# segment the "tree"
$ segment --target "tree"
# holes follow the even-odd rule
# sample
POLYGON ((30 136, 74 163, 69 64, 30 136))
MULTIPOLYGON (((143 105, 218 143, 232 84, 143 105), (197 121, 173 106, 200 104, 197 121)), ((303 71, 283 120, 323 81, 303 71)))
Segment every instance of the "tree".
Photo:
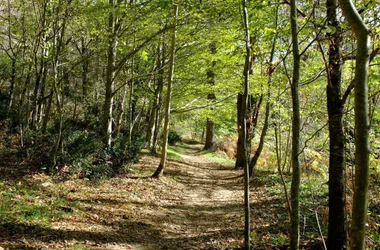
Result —
POLYGON ((300 148, 300 118, 299 95, 299 90, 298 90, 300 78, 300 57, 298 40, 297 13, 296 0, 291 0, 290 5, 291 11, 290 16, 292 40, 293 62, 293 72, 291 85, 292 105, 293 110, 292 115, 292 171, 291 198, 291 239, 290 246, 291 250, 299 250, 300 225, 299 199, 301 171, 299 158, 300 148))
MULTIPOLYGON (((250 53, 251 45, 249 29, 248 13, 246 4, 246 0, 242 0, 243 15, 244 33, 246 53, 245 57, 244 76, 244 86, 243 107, 242 111, 243 115, 243 120, 241 129, 242 133, 243 142, 247 142, 246 117, 248 103, 249 91, 249 79, 250 61, 251 57, 250 53)), ((247 153, 247 143, 243 143, 243 148, 244 156, 243 160, 244 166, 244 195, 245 219, 244 242, 244 250, 250 250, 250 210, 249 187, 249 161, 247 153)))
MULTIPOLYGON (((252 177, 254 169, 260 156, 264 146, 264 142, 269 126, 269 121, 271 106, 271 91, 272 75, 274 72, 277 65, 274 65, 274 58, 276 46, 277 38, 277 32, 273 37, 273 39, 270 53, 270 57, 268 63, 268 68, 266 73, 268 76, 267 97, 267 101, 266 105, 265 110, 264 124, 262 130, 258 147, 249 165, 249 173, 250 177, 252 177)), ((278 7, 277 5, 275 12, 275 20, 274 29, 276 30, 278 26, 278 7)))
POLYGON ((170 113, 170 109, 172 90, 172 84, 174 76, 175 49, 176 43, 176 24, 178 16, 178 5, 175 4, 173 7, 174 8, 173 23, 173 31, 171 44, 170 55, 169 71, 168 82, 166 102, 165 111, 165 115, 164 130, 162 148, 161 156, 159 165, 155 172, 153 173, 152 178, 158 178, 162 174, 165 167, 167 154, 167 149, 169 129, 170 113))
POLYGON ((105 89, 105 97, 103 109, 103 127, 102 125, 103 141, 107 147, 111 147, 112 131, 112 119, 113 109, 115 82, 115 75, 116 59, 118 32, 121 26, 120 21, 116 14, 117 9, 121 3, 121 0, 116 0, 117 2, 113 0, 109 0, 110 10, 108 18, 108 31, 109 37, 108 37, 107 60, 106 74, 105 89))
POLYGON ((327 16, 327 23, 331 28, 332 32, 326 33, 329 39, 328 58, 328 64, 326 68, 327 72, 327 85, 326 87, 329 129, 329 136, 330 140, 329 149, 329 213, 328 236, 328 249, 334 249, 339 250, 346 249, 346 236, 345 191, 345 146, 344 148, 345 138, 343 128, 343 114, 344 100, 341 94, 342 55, 341 51, 343 35, 337 17, 337 0, 326 0, 327 16))
MULTIPOLYGON (((214 121, 207 117, 206 124, 206 138, 205 143, 204 150, 213 149, 214 147, 215 142, 214 135, 214 121)), ((214 87, 215 83, 215 71, 216 61, 212 61, 211 63, 211 67, 207 70, 207 83, 214 87)), ((209 48, 211 55, 213 55, 217 53, 217 45, 215 41, 213 41, 209 44, 209 48)), ((211 103, 215 101, 216 97, 214 92, 212 92, 208 94, 207 98, 208 102, 212 102, 211 103)))
POLYGON ((369 31, 360 15, 351 0, 339 0, 343 13, 354 33, 357 40, 356 62, 355 71, 355 77, 353 81, 355 88, 355 105, 354 109, 355 115, 355 176, 354 195, 352 212, 351 233, 350 249, 355 250, 360 250, 365 249, 365 242, 366 220, 368 197, 367 199, 369 174, 369 130, 368 107, 368 69, 370 52, 369 51, 370 42, 369 31))

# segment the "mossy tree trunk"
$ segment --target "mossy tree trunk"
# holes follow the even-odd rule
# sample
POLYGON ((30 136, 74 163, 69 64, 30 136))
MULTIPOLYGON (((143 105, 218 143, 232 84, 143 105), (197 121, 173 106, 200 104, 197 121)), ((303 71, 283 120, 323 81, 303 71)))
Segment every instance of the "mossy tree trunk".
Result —
POLYGON ((353 81, 355 89, 354 101, 355 105, 354 109, 355 115, 355 174, 354 193, 352 213, 350 247, 351 250, 365 250, 365 239, 367 206, 368 200, 367 196, 368 190, 369 168, 369 128, 368 105, 368 70, 370 53, 369 49, 370 43, 369 31, 351 0, 338 0, 344 15, 352 29, 356 37, 357 41, 355 76, 353 81))

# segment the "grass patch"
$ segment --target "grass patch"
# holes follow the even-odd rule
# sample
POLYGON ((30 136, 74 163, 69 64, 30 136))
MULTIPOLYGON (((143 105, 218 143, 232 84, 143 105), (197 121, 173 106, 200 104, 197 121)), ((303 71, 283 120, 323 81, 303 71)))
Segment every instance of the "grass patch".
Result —
POLYGON ((179 148, 175 146, 168 146, 167 153, 167 157, 170 158, 178 160, 182 160, 183 159, 182 154, 180 149, 179 151, 179 148))
MULTIPOLYGON (((167 157, 172 159, 181 160, 183 159, 183 155, 187 153, 186 152, 191 148, 186 145, 187 144, 180 143, 176 145, 168 145, 167 152, 167 157)), ((160 148, 158 151, 160 155, 161 151, 162 152, 160 148)))
POLYGON ((0 220, 3 223, 10 223, 14 222, 21 223, 29 223, 46 225, 55 220, 59 219, 65 214, 71 214, 76 204, 65 199, 63 194, 54 190, 50 190, 38 185, 31 185, 28 183, 9 184, 5 182, 0 182, 0 220))
POLYGON ((74 245, 69 249, 72 250, 89 250, 89 248, 87 248, 87 247, 80 244, 76 244, 74 245))
POLYGON ((223 165, 229 166, 233 166, 235 163, 235 161, 227 158, 221 155, 216 153, 213 151, 208 150, 204 150, 203 152, 202 150, 200 154, 206 158, 209 162, 215 163, 219 163, 223 165))

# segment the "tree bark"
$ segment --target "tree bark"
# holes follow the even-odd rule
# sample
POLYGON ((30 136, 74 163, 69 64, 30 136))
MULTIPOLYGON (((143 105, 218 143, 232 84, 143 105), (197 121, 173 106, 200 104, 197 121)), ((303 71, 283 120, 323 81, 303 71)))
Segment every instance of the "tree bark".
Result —
POLYGON ((343 128, 343 109, 344 105, 341 94, 341 76, 342 56, 341 52, 342 38, 342 33, 337 16, 337 0, 326 0, 327 14, 327 23, 335 32, 326 34, 330 38, 328 53, 329 57, 328 64, 328 81, 326 95, 327 93, 327 101, 330 145, 329 146, 329 213, 328 236, 328 250, 339 250, 346 249, 346 236, 345 203, 345 183, 344 148, 345 138, 343 128))
POLYGON ((244 118, 243 107, 243 94, 239 93, 238 92, 237 101, 237 120, 238 132, 237 151, 236 157, 235 168, 244 168, 244 143, 242 126, 244 118))
POLYGON ((370 52, 370 42, 369 31, 351 0, 339 0, 340 5, 344 15, 352 29, 357 39, 357 45, 355 75, 353 82, 355 87, 355 93, 354 98, 355 105, 354 109, 355 115, 355 175, 354 192, 352 214, 350 248, 352 250, 365 250, 365 244, 366 220, 368 200, 367 195, 368 191, 369 169, 369 130, 368 105, 368 71, 370 52))
POLYGON ((291 200, 291 229, 290 250, 298 250, 299 248, 300 228, 299 199, 300 181, 301 173, 299 157, 300 145, 300 118, 299 95, 299 90, 298 90, 300 78, 300 56, 298 40, 297 15, 296 0, 290 0, 291 14, 290 18, 291 24, 292 42, 293 58, 293 72, 291 85, 292 105, 293 110, 292 123, 292 169, 291 200))
POLYGON ((178 5, 174 5, 174 21, 172 39, 171 43, 170 60, 169 70, 168 83, 167 95, 165 112, 164 133, 162 149, 160 161, 159 165, 155 172, 154 172, 152 176, 153 178, 157 178, 162 174, 165 167, 167 155, 168 134, 169 132, 170 110, 172 86, 174 75, 175 50, 176 44, 176 26, 178 15, 178 5))
POLYGON ((16 58, 11 58, 11 75, 10 84, 9 97, 9 101, 6 114, 6 118, 8 118, 9 113, 13 105, 14 93, 15 86, 16 80, 16 58))
POLYGON ((106 147, 111 147, 112 135, 112 125, 113 103, 114 82, 115 74, 115 65, 116 55, 117 41, 116 26, 116 22, 115 9, 114 11, 115 5, 114 0, 109 0, 109 4, 111 8, 108 19, 108 27, 110 35, 108 42, 106 75, 105 90, 106 89, 103 110, 103 123, 102 128, 103 142, 106 147))
POLYGON ((244 207, 245 215, 244 244, 244 250, 250 250, 250 206, 249 173, 249 160, 247 152, 247 117, 246 115, 247 111, 249 92, 249 81, 251 53, 250 49, 251 45, 249 29, 248 13, 247 9, 246 0, 242 0, 243 15, 244 33, 245 47, 246 51, 245 60, 245 65, 243 74, 244 76, 244 91, 242 112, 243 114, 242 129, 241 127, 242 132, 243 148, 242 146, 243 153, 244 175, 244 207))
POLYGON ((214 122, 209 118, 207 118, 206 125, 206 139, 205 143, 204 150, 213 150, 214 148, 215 141, 214 140, 214 122))
POLYGON ((158 130, 157 121, 157 119, 160 117, 156 114, 158 114, 160 107, 160 101, 163 88, 164 81, 163 76, 163 67, 165 58, 164 53, 162 46, 159 46, 159 52, 162 56, 162 58, 159 58, 158 67, 159 67, 157 85, 155 90, 154 97, 150 119, 147 133, 146 140, 147 147, 150 151, 151 150, 155 140, 156 130, 158 130))
POLYGON ((265 111, 265 115, 264 124, 262 130, 258 147, 249 165, 249 176, 252 177, 254 169, 261 154, 264 146, 265 137, 267 133, 269 126, 270 106, 270 87, 271 75, 270 77, 269 75, 270 79, 268 82, 268 98, 265 111))
MULTIPOLYGON (((204 150, 213 150, 215 146, 214 135, 214 121, 212 121, 210 117, 207 117, 206 124, 206 139, 205 143, 204 150)), ((208 70, 207 73, 207 83, 211 85, 215 85, 215 73, 214 68, 216 64, 216 61, 212 61, 211 66, 208 70)), ((216 41, 212 41, 209 45, 209 50, 212 55, 217 53, 217 45, 216 41)), ((208 102, 214 102, 216 98, 216 97, 214 92, 210 92, 207 97, 208 102)))
POLYGON ((157 83, 155 87, 154 94, 152 102, 152 106, 149 117, 149 124, 148 124, 146 136, 145 141, 145 147, 149 150, 150 150, 152 145, 154 133, 156 129, 156 109, 158 108, 159 104, 159 98, 161 94, 163 83, 162 68, 163 60, 160 58, 164 58, 163 52, 162 54, 163 49, 161 45, 162 39, 162 35, 161 38, 158 44, 156 55, 157 53, 157 58, 155 67, 159 68, 154 73, 154 82, 158 82, 157 83), (161 90, 160 88, 161 85, 161 90))

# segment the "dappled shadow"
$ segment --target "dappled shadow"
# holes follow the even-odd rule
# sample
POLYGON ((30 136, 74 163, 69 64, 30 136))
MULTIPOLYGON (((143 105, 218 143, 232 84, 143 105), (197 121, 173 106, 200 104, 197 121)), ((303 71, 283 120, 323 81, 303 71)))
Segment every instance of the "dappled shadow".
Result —
MULTIPOLYGON (((1 164, 0 162, 0 180, 2 181, 6 181, 10 183, 17 183, 21 181, 25 176, 44 172, 41 170, 39 170, 34 167, 35 168, 32 168, 26 165, 21 165, 13 163, 11 164, 6 162, 2 162, 1 164)), ((1 156, 0 154, 0 158, 1 160, 1 156)))
MULTIPOLYGON (((134 172, 121 176, 116 180, 110 180, 107 186, 102 186, 105 182, 83 184, 79 189, 70 189, 62 198, 78 205, 74 209, 73 213, 67 214, 65 218, 47 225, 25 224, 17 222, 0 224, 0 245, 6 247, 10 244, 15 249, 38 249, 19 240, 34 241, 43 245, 56 244, 50 249, 70 249, 67 242, 83 244, 89 249, 183 250, 200 249, 209 250, 226 249, 239 249, 242 245, 244 223, 243 180, 241 171, 216 163, 209 163, 199 154, 200 149, 197 144, 182 148, 192 156, 184 160, 169 160, 164 172, 164 177, 158 180, 150 178, 151 173, 157 167, 159 158, 145 155, 139 163, 134 165, 134 172)), ((283 198, 271 194, 266 188, 280 182, 276 174, 258 171, 251 181, 251 217, 253 218, 251 227, 257 236, 253 238, 253 249, 287 249, 287 245, 277 246, 266 245, 264 238, 284 234, 288 236, 290 232, 287 209, 283 198)), ((45 187, 38 183, 41 192, 50 192, 49 186, 45 187)))
POLYGON ((23 239, 31 239, 35 241, 48 242, 53 241, 64 242, 70 240, 74 240, 82 242, 89 241, 95 244, 114 243, 143 243, 145 244, 154 243, 159 249, 166 244, 164 237, 161 237, 159 229, 156 229, 148 224, 140 222, 133 222, 123 221, 118 224, 112 224, 112 230, 105 232, 94 232, 88 231, 74 230, 46 227, 39 225, 31 225, 16 223, 12 223, 0 224, 0 240, 23 239))

